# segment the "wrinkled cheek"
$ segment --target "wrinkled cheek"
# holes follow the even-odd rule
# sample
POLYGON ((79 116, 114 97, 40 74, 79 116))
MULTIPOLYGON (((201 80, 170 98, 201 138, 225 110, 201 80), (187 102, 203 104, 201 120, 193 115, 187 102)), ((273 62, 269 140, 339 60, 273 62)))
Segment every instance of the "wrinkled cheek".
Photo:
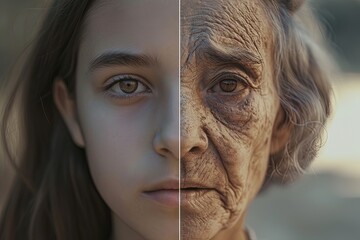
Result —
POLYGON ((259 114, 259 105, 256 99, 254 92, 250 92, 245 98, 238 99, 237 97, 231 98, 229 97, 222 100, 217 98, 208 98, 207 101, 212 113, 216 120, 220 122, 228 129, 232 131, 236 134, 241 138, 250 134, 254 132, 253 127, 256 127, 256 125, 259 120, 258 116, 259 114))
POLYGON ((262 186, 265 178, 269 160, 270 152, 270 148, 271 140, 273 125, 274 118, 267 115, 263 119, 262 125, 259 128, 256 141, 256 145, 254 147, 252 155, 252 159, 249 166, 249 174, 246 188, 249 189, 249 195, 252 200, 256 195, 262 186))
POLYGON ((249 192, 248 185, 251 180, 249 177, 253 167, 253 161, 256 161, 253 148, 256 143, 259 130, 260 107, 251 94, 248 98, 238 104, 226 105, 225 107, 222 103, 213 104, 214 108, 212 109, 213 121, 208 123, 208 129, 209 135, 217 150, 221 159, 223 168, 223 172, 227 179, 227 184, 222 190, 222 206, 228 217, 224 227, 229 226, 235 223, 243 213, 249 200, 249 192))
POLYGON ((224 210, 227 214, 227 221, 223 223, 224 227, 228 227, 234 224, 242 214, 244 210, 244 204, 247 202, 248 194, 246 186, 247 185, 249 166, 251 159, 250 151, 245 144, 241 144, 241 139, 236 137, 238 134, 228 134, 226 140, 228 143, 224 149, 218 151, 222 152, 221 157, 223 163, 224 173, 227 177, 227 184, 222 191, 222 205, 224 210))

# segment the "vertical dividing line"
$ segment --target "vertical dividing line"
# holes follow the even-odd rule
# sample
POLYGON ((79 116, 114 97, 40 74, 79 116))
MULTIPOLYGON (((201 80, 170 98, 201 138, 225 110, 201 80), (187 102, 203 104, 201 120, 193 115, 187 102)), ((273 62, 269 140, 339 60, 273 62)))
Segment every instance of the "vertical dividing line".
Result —
POLYGON ((178 3, 178 14, 179 24, 178 28, 179 44, 178 48, 179 58, 179 62, 178 60, 179 66, 178 65, 179 71, 178 77, 179 87, 179 114, 178 112, 179 120, 179 127, 178 131, 179 135, 179 145, 178 150, 179 150, 178 154, 179 158, 179 185, 179 210, 178 214, 179 218, 179 227, 178 225, 179 231, 179 235, 178 239, 180 240, 181 238, 181 183, 181 134, 181 101, 181 70, 181 65, 180 67, 181 61, 181 0, 179 0, 178 3))

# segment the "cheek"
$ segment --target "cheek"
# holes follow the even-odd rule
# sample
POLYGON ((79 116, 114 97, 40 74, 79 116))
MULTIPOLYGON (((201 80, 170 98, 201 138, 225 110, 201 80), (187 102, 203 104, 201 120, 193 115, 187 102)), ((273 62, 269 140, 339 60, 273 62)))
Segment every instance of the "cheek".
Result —
POLYGON ((227 171, 233 182, 238 182, 244 192, 242 194, 247 198, 248 203, 256 194, 261 186, 265 176, 268 163, 272 131, 277 109, 274 103, 274 97, 272 93, 257 92, 249 95, 241 106, 235 109, 226 110, 221 113, 223 120, 222 124, 228 132, 228 141, 234 152, 228 154, 224 152, 224 159, 228 159, 227 161, 229 167, 227 171), (236 166, 237 171, 233 171, 230 166, 236 166), (230 156, 238 156, 236 159, 230 156))
POLYGON ((278 109, 277 102, 273 94, 265 95, 264 100, 261 102, 259 114, 259 118, 260 120, 257 125, 257 129, 254 133, 253 138, 254 139, 252 147, 252 160, 249 166, 248 175, 247 189, 249 189, 249 198, 254 198, 257 193, 260 189, 264 180, 266 173, 267 168, 270 154, 270 150, 271 140, 274 123, 278 109))
POLYGON ((257 100, 254 91, 250 92, 247 89, 248 93, 244 98, 239 96, 227 97, 222 99, 214 98, 209 98, 207 102, 208 102, 210 108, 213 116, 226 127, 226 128, 239 133, 239 136, 246 135, 251 135, 251 132, 255 131, 254 127, 256 127, 260 117, 261 113, 260 105, 257 100))
POLYGON ((149 123, 144 119, 150 119, 149 112, 145 109, 150 106, 127 106, 123 107, 110 104, 106 101, 98 101, 97 99, 93 101, 86 101, 86 104, 79 105, 81 126, 85 140, 85 148, 91 173, 96 186, 101 195, 108 204, 110 208, 116 212, 120 209, 124 208, 128 202, 136 199, 136 194, 141 191, 141 187, 146 179, 149 172, 150 162, 144 156, 151 156, 152 152, 151 141, 152 131, 147 127, 149 123))
POLYGON ((229 215, 229 222, 235 221, 237 217, 254 196, 261 186, 266 170, 268 159, 271 133, 275 110, 273 105, 272 96, 265 96, 259 93, 255 92, 249 94, 246 99, 238 104, 228 104, 225 106, 218 102, 212 106, 213 121, 207 124, 208 128, 209 136, 215 147, 223 164, 223 170, 224 174, 229 179, 223 190, 224 207, 234 214, 229 215))

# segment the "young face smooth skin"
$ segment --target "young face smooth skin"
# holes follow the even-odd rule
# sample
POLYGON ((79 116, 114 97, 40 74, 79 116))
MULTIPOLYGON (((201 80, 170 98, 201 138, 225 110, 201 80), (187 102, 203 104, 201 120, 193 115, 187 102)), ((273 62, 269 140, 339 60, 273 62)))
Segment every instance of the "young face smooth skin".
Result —
POLYGON ((249 203, 260 189, 266 173, 269 155, 279 149, 284 142, 285 136, 280 123, 281 117, 273 72, 272 50, 273 46, 271 29, 260 1, 244 0, 208 0, 202 1, 182 0, 181 5, 181 203, 181 239, 246 239, 243 227, 244 215, 249 203))
POLYGON ((179 3, 175 0, 131 0, 125 1, 105 0, 96 2, 88 14, 84 23, 84 30, 79 52, 76 85, 76 99, 72 99, 64 89, 64 85, 59 80, 54 88, 58 104, 76 144, 85 148, 92 177, 101 196, 112 211, 114 232, 112 239, 178 239, 179 229, 178 189, 179 153, 179 56, 178 51, 179 47, 179 3))

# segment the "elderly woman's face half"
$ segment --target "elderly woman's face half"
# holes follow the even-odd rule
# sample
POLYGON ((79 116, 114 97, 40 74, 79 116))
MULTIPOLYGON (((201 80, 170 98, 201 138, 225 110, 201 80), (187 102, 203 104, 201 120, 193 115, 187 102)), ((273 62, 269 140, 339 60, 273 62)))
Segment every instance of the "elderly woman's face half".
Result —
POLYGON ((261 0, 206 0, 202 1, 182 0, 181 5, 181 202, 181 235, 183 239, 231 239, 242 234, 243 219, 249 203, 260 189, 265 178, 269 156, 280 149, 284 140, 284 135, 280 125, 282 121, 275 84, 272 55, 273 45, 273 36, 261 0))

